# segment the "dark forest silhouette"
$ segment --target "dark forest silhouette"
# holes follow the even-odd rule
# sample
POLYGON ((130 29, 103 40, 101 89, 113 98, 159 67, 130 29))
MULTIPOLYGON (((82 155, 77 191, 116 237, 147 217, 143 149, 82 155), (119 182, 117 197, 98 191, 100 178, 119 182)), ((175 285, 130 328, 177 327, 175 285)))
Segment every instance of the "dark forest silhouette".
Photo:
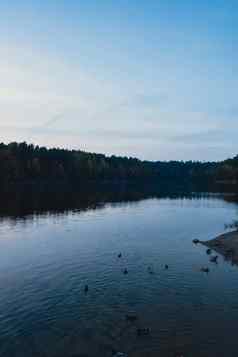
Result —
POLYGON ((62 182, 79 183, 87 181, 136 181, 154 181, 161 180, 176 183, 182 182, 205 183, 211 186, 215 184, 237 190, 238 186, 237 182, 238 178, 238 157, 220 162, 214 162, 174 161, 160 162, 142 161, 135 158, 108 156, 102 154, 90 153, 78 150, 68 150, 56 148, 48 149, 44 147, 35 146, 24 142, 20 143, 13 142, 9 144, 0 143, 0 182, 2 187, 17 183, 62 182))

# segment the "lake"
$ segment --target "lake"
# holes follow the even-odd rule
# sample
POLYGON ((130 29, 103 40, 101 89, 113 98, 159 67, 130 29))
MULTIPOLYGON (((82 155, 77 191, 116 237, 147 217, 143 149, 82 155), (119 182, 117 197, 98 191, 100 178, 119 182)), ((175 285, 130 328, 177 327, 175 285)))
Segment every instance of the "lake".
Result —
POLYGON ((162 356, 174 356, 177 351, 185 357, 202 357, 237 356, 238 290, 238 267, 232 265, 219 256, 217 264, 211 263, 204 246, 191 243, 194 238, 208 240, 225 231, 223 226, 238 217, 238 205, 230 200, 217 195, 181 196, 176 196, 109 202, 105 201, 67 209, 59 211, 49 209, 38 211, 28 209, 26 214, 4 212, 1 207, 0 233, 0 356, 9 357, 56 357, 111 356, 113 351, 127 352, 129 357, 162 356), (137 328, 150 328, 149 336, 137 336, 137 328), (125 314, 134 314, 139 318, 134 322, 126 321, 125 314), (210 271, 207 275, 199 270, 204 266, 209 267, 210 271), (89 288, 88 292, 83 291, 86 284, 89 288), (129 274, 123 274, 125 268, 129 274), (122 257, 117 257, 121 251, 122 257))

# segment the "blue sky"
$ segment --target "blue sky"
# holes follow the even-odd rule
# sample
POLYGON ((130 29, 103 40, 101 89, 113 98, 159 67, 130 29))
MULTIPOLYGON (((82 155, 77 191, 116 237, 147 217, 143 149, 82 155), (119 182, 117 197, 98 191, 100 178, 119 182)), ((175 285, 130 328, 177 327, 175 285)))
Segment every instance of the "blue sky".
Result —
POLYGON ((219 160, 238 154, 238 100, 238 5, 237 1, 136 0, 103 0, 33 1, 2 0, 0 7, 0 141, 29 141, 41 145, 74 148, 97 152, 138 157, 142 159, 161 160, 219 160))

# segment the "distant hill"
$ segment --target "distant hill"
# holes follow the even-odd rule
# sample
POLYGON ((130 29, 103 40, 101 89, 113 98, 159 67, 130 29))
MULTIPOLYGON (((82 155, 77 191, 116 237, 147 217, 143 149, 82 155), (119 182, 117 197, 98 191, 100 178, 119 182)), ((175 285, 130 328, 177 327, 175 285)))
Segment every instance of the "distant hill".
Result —
POLYGON ((9 144, 0 143, 0 183, 7 186, 11 183, 23 183, 28 182, 51 181, 83 182, 88 180, 103 181, 107 180, 114 181, 145 181, 166 180, 170 182, 185 182, 206 183, 211 186, 216 184, 224 186, 228 186, 237 187, 238 171, 238 157, 220 162, 212 162, 176 161, 160 162, 142 161, 135 158, 108 156, 102 154, 90 153, 78 150, 68 150, 56 148, 48 149, 44 147, 35 146, 24 142, 20 143, 13 142, 9 144))

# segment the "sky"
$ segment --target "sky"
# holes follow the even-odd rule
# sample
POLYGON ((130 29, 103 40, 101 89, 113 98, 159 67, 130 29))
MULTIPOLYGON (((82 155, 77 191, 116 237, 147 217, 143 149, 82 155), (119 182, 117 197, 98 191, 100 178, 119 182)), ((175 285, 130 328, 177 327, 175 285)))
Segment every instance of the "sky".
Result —
POLYGON ((238 0, 170 0, 20 0, 1 0, 0 5, 0 141, 7 143, 13 141, 25 141, 49 147, 59 147, 104 153, 108 155, 132 156, 148 160, 221 160, 238 154, 238 99, 238 0))

